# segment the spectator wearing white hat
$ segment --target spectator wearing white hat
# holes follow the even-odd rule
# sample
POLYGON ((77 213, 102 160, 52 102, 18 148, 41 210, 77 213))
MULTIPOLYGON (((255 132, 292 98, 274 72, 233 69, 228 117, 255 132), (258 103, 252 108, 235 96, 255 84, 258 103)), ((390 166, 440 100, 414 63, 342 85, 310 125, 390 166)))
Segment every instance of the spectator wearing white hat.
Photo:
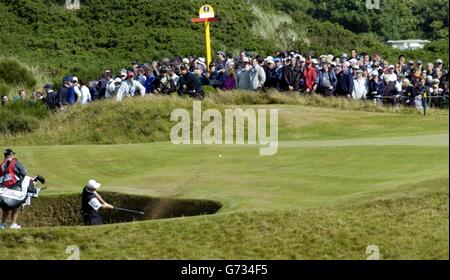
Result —
POLYGON ((354 86, 352 94, 352 98, 356 100, 366 99, 368 91, 368 83, 367 79, 363 77, 363 72, 361 69, 357 69, 359 70, 356 70, 356 76, 354 79, 354 86))
POLYGON ((371 79, 369 81, 369 94, 368 98, 372 99, 376 104, 378 104, 382 105, 382 100, 384 93, 384 81, 379 78, 379 74, 378 71, 372 71, 370 77, 371 75, 371 79))
POLYGON ((94 180, 89 180, 83 189, 82 194, 82 203, 81 208, 83 219, 85 224, 90 226, 93 225, 99 225, 104 224, 99 210, 102 208, 107 209, 113 209, 114 207, 108 203, 99 195, 97 191, 100 187, 102 185, 94 180))
POLYGON ((277 78, 276 65, 274 59, 274 58, 266 61, 263 67, 265 71, 266 75, 266 79, 265 86, 267 88, 276 88, 277 84, 277 78))
POLYGON ((182 63, 182 64, 189 65, 190 63, 190 62, 189 58, 183 58, 182 63))
POLYGON ((386 85, 392 82, 396 82, 397 80, 397 76, 394 71, 395 71, 395 66, 393 65, 389 65, 387 71, 388 72, 384 74, 383 77, 384 80, 386 85))
POLYGON ((79 103, 80 103, 81 99, 81 94, 80 85, 78 77, 73 77, 72 79, 73 89, 76 96, 76 102, 79 103))
POLYGON ((387 98, 387 102, 393 104, 394 98, 397 94, 397 90, 396 86, 397 82, 397 76, 395 73, 395 66, 393 65, 389 65, 386 73, 384 73, 383 77, 384 83, 385 81, 384 93, 384 97, 387 98))
POLYGON ((351 63, 352 78, 353 76, 354 80, 357 76, 357 71, 360 70, 361 70, 359 65, 356 63, 351 63))
POLYGON ((107 87, 105 95, 105 98, 116 98, 117 94, 122 82, 122 78, 118 77, 111 81, 107 87))
POLYGON ((264 61, 266 64, 268 61, 272 61, 275 59, 271 56, 269 56, 265 58, 264 61))
POLYGON ((205 72, 207 67, 206 66, 206 59, 204 57, 200 57, 195 60, 195 69, 200 69, 202 73, 205 72))

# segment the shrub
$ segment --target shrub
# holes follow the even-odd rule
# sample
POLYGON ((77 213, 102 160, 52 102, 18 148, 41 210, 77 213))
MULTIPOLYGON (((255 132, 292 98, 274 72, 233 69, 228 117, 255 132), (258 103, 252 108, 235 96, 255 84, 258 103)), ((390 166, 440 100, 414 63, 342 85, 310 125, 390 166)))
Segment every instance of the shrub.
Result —
POLYGON ((37 82, 32 72, 18 62, 18 61, 11 59, 0 60, 0 80, 9 85, 13 86, 17 86, 22 85, 28 88, 31 88, 35 86, 37 82))
POLYGON ((17 115, 11 115, 7 116, 6 114, 0 112, 0 118, 3 120, 0 123, 0 132, 4 133, 15 134, 25 132, 30 132, 34 130, 38 125, 38 120, 31 116, 21 115, 23 114, 17 115))
POLYGON ((10 91, 10 87, 5 84, 1 82, 0 83, 0 96, 7 95, 8 95, 10 91))
POLYGON ((31 132, 38 128, 40 120, 42 120, 49 114, 49 110, 47 108, 43 103, 37 102, 30 102, 14 101, 1 108, 0 113, 0 132, 6 134, 14 134, 31 132))

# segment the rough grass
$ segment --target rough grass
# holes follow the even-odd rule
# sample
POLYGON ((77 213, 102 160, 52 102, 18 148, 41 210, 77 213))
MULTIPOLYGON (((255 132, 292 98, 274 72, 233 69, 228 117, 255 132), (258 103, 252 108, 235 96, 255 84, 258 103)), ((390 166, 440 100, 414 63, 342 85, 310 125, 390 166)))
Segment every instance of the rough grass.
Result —
POLYGON ((448 211, 448 177, 400 187, 400 192, 392 192, 392 197, 373 195, 364 199, 348 200, 341 204, 325 207, 302 210, 293 210, 276 212, 256 211, 200 217, 105 226, 94 228, 85 228, 79 227, 41 230, 33 229, 0 232, 1 259, 64 259, 68 257, 64 249, 70 245, 78 245, 81 251, 81 259, 357 259, 362 260, 367 258, 366 247, 374 244, 380 248, 381 259, 448 259, 448 238, 449 234, 448 211))
MULTIPOLYGON (((273 104, 295 105, 299 105, 311 107, 329 108, 333 108, 341 110, 350 111, 380 112, 403 113, 418 113, 418 111, 416 110, 404 107, 400 107, 396 108, 388 106, 383 107, 369 101, 350 100, 345 98, 337 98, 323 97, 319 95, 309 96, 297 93, 281 92, 272 89, 263 93, 251 91, 237 90, 230 92, 226 92, 220 91, 216 94, 211 94, 209 97, 211 101, 218 104, 233 105, 250 105, 273 104)), ((434 112, 438 112, 438 110, 431 110, 434 112)))
POLYGON ((15 101, 3 106, 0 110, 0 133, 2 133, 4 138, 6 137, 20 133, 28 133, 33 131, 38 128, 40 124, 40 120, 44 119, 51 114, 50 113, 45 105, 41 103, 34 103, 23 101, 15 101))
POLYGON ((26 90, 29 97, 30 97, 33 90, 42 90, 43 86, 49 81, 49 76, 39 68, 23 62, 14 56, 8 57, 0 55, 0 94, 9 96, 10 98, 18 94, 19 90, 26 90))

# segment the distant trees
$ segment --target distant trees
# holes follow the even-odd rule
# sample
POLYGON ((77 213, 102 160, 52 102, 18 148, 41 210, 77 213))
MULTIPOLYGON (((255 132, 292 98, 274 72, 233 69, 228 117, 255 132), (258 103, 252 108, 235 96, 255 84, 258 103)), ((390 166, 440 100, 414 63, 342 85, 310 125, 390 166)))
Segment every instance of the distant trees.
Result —
MULTIPOLYGON (((82 8, 76 12, 68 12, 64 8, 65 0, 1 0, 0 5, 0 52, 4 55, 14 55, 25 61, 39 64, 59 75, 54 79, 60 80, 60 76, 77 70, 89 77, 95 78, 99 69, 107 67, 116 70, 127 65, 133 60, 147 61, 162 57, 195 55, 204 56, 204 38, 202 26, 190 23, 190 19, 197 15, 199 6, 207 1, 185 0, 92 0, 78 1, 82 8)), ((282 47, 305 51, 312 49, 319 53, 336 54, 354 47, 368 51, 376 50, 393 57, 399 55, 384 43, 387 39, 420 38, 435 40, 444 40, 448 38, 448 2, 444 0, 381 0, 381 9, 367 10, 366 0, 336 0, 330 1, 308 0, 253 0, 249 2, 242 0, 211 0, 207 2, 215 7, 220 22, 212 23, 212 39, 213 49, 236 53, 242 49, 268 55, 282 47), (288 21, 277 25, 275 36, 262 37, 253 27, 260 25, 262 29, 273 14, 282 14, 288 21), (253 10, 253 4, 260 8, 261 14, 257 16, 253 10)), ((440 55, 443 59, 449 55, 445 51, 445 44, 433 42, 423 53, 435 56, 433 52, 445 52, 440 55)), ((77 5, 77 1, 71 0, 70 4, 77 5)))
POLYGON ((356 0, 352 1, 344 0, 323 1, 317 0, 311 0, 312 5, 309 10, 313 16, 323 20, 327 20, 338 23, 347 29, 357 33, 372 32, 377 34, 382 40, 395 39, 409 39, 413 38, 434 39, 448 38, 448 16, 449 4, 447 0, 380 0, 380 9, 368 9, 366 5, 366 0, 356 0))

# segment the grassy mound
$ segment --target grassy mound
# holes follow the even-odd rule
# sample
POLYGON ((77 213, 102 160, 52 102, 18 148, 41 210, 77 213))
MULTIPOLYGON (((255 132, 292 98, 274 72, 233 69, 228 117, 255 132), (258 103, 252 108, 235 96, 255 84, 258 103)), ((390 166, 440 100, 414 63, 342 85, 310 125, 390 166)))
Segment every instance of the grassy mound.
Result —
MULTIPOLYGON (((163 97, 153 96, 149 97, 128 99, 121 103, 110 100, 91 103, 86 106, 72 106, 68 111, 51 114, 40 104, 31 105, 27 103, 14 103, 0 111, 3 121, 0 125, 0 145, 40 145, 111 144, 142 143, 170 141, 170 132, 175 123, 169 120, 172 111, 178 108, 185 109, 192 113, 193 100, 174 97, 163 97)), ((301 123, 303 134, 309 134, 309 129, 314 130, 320 129, 320 125, 326 125, 325 135, 336 132, 342 129, 349 129, 347 122, 353 120, 352 126, 373 126, 386 126, 396 130, 411 131, 412 126, 420 130, 435 128, 445 123, 448 116, 448 110, 430 110, 426 118, 422 116, 420 112, 406 108, 398 108, 380 107, 368 102, 353 101, 339 98, 330 98, 303 96, 296 94, 284 94, 273 91, 262 94, 254 92, 241 91, 212 93, 202 104, 203 113, 207 108, 216 108, 223 112, 227 108, 238 106, 244 109, 264 105, 262 108, 279 109, 281 121, 279 129, 281 138, 288 140, 283 136, 287 134, 293 138, 301 123), (425 119, 431 124, 428 128, 421 125, 425 119), (345 123, 340 122, 345 119, 345 123)))
MULTIPOLYGON (((117 211, 103 210, 103 217, 104 223, 108 224, 157 219, 214 214, 223 206, 219 203, 214 201, 202 200, 164 199, 107 192, 101 195, 107 201, 118 208, 132 208, 135 210, 146 212, 144 216, 117 211)), ((31 206, 26 208, 21 215, 21 221, 24 226, 31 227, 45 227, 72 226, 83 225, 83 221, 80 214, 81 202, 81 195, 58 195, 54 196, 46 196, 34 200, 31 206)))

